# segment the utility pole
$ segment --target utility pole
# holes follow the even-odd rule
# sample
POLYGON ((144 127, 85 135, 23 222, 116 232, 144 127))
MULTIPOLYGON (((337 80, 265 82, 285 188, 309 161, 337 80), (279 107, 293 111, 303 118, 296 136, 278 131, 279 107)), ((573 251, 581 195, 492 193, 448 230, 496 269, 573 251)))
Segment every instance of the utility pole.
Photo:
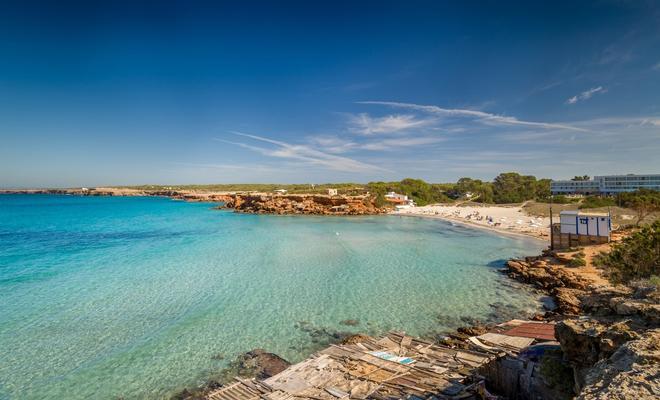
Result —
POLYGON ((550 249, 553 250, 554 250, 554 237, 553 220, 552 203, 552 199, 549 207, 550 215, 550 241, 551 241, 550 245, 550 249))

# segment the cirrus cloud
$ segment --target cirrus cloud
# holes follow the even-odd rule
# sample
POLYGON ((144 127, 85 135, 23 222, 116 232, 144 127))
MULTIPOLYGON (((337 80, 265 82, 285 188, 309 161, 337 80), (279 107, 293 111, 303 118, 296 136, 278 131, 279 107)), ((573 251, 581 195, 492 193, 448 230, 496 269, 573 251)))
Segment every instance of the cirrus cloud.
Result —
POLYGON ((354 114, 349 115, 349 130, 353 132, 365 135, 382 134, 395 133, 428 126, 432 125, 435 121, 435 118, 420 118, 414 115, 407 114, 401 115, 389 115, 382 117, 373 117, 366 113, 354 114))
POLYGON ((580 101, 584 101, 590 99, 593 95, 598 93, 603 94, 608 91, 601 86, 598 86, 582 92, 580 94, 573 96, 566 100, 566 104, 570 105, 575 104, 580 101))

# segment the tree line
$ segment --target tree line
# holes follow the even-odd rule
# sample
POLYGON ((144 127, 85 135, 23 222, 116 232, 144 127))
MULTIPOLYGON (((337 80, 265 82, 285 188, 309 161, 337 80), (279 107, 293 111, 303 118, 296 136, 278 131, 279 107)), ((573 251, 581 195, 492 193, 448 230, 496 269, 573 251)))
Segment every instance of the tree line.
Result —
POLYGON ((541 200, 550 198, 550 179, 538 179, 534 176, 521 174, 514 172, 500 173, 492 182, 467 177, 461 178, 455 183, 446 183, 438 184, 428 183, 422 180, 408 178, 398 182, 371 182, 367 185, 367 189, 377 196, 377 202, 384 202, 384 194, 391 191, 407 195, 419 205, 448 202, 463 199, 479 202, 500 204, 507 203, 518 203, 528 200, 541 200))

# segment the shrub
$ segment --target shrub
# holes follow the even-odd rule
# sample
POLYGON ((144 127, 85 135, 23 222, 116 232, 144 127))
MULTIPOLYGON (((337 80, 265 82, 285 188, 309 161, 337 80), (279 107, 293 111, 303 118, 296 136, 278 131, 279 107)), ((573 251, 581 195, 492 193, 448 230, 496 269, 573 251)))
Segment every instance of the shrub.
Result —
POLYGON ((660 192, 646 189, 642 189, 634 192, 625 192, 617 195, 617 203, 621 206, 633 209, 637 214, 637 225, 641 224, 647 216, 659 211, 660 211, 660 192))
POLYGON ((570 267, 574 267, 574 268, 582 266, 586 266, 586 260, 583 258, 578 257, 574 257, 569 261, 568 266, 570 267))
POLYGON ((553 196, 549 199, 554 203, 559 204, 567 204, 571 202, 571 199, 563 195, 555 195, 557 196, 553 196))
POLYGON ((656 275, 652 275, 649 279, 649 283, 657 288, 660 288, 660 276, 656 275))
POLYGON ((660 275, 660 220, 656 220, 652 225, 647 225, 637 232, 626 238, 622 242, 615 244, 609 254, 605 254, 601 255, 595 259, 596 264, 604 269, 610 280, 614 283, 626 283, 635 279, 645 279, 660 275))
POLYGON ((581 209, 598 208, 602 207, 615 206, 616 204, 615 200, 609 197, 591 196, 587 196, 578 207, 581 209))

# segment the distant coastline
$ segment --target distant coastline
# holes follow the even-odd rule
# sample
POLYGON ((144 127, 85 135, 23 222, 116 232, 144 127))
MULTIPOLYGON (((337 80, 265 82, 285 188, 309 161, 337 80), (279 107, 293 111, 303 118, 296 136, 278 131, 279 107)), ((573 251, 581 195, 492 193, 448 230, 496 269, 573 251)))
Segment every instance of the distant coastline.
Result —
POLYGON ((140 189, 103 187, 91 189, 84 188, 68 189, 38 189, 0 190, 0 194, 44 194, 90 196, 124 196, 128 197, 143 196, 156 196, 191 202, 203 202, 220 203, 219 208, 229 208, 241 213, 292 215, 333 215, 337 216, 360 215, 379 215, 388 213, 390 209, 377 206, 375 197, 368 195, 328 195, 311 193, 293 194, 265 193, 219 192, 188 190, 144 190, 140 189))
POLYGON ((163 197, 190 202, 206 202, 219 204, 218 208, 233 209, 237 212, 246 213, 288 215, 390 215, 439 219, 473 228, 481 229, 504 235, 531 238, 543 241, 548 240, 549 232, 549 218, 529 217, 520 206, 476 205, 461 205, 441 204, 395 210, 375 206, 373 198, 364 195, 358 196, 310 194, 241 193, 188 190, 150 190, 126 188, 100 187, 95 189, 76 188, 54 189, 0 189, 0 194, 47 194, 58 195, 134 197, 138 196, 163 197))

